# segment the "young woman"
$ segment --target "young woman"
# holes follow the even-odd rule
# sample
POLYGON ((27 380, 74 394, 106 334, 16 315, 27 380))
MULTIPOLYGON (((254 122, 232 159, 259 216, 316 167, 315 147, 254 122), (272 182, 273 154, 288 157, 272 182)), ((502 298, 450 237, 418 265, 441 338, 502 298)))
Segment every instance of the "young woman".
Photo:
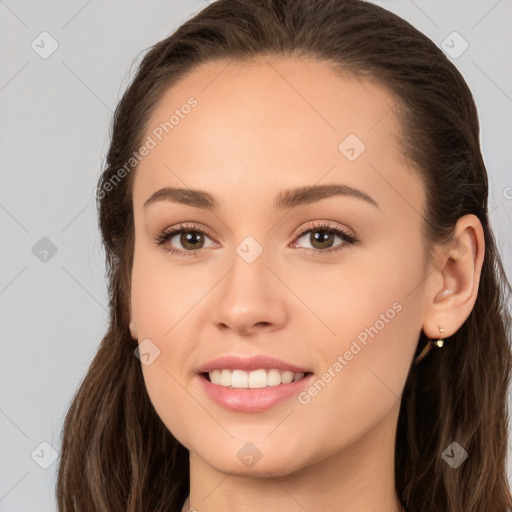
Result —
POLYGON ((111 145, 97 191, 100 225, 107 257, 110 300, 110 327, 69 409, 64 426, 57 492, 60 512, 291 511, 406 512, 504 512, 512 507, 505 469, 507 434, 506 392, 511 368, 510 323, 504 299, 510 291, 489 225, 487 176, 479 145, 479 125, 474 101, 464 79, 436 45, 401 18, 371 3, 355 0, 216 0, 147 53, 115 113, 111 145))

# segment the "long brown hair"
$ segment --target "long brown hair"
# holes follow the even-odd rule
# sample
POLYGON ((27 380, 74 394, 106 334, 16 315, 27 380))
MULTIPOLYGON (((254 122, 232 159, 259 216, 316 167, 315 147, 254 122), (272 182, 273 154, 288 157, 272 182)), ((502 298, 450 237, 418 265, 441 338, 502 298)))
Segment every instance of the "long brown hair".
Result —
MULTIPOLYGON (((507 441, 507 392, 511 369, 510 316, 505 305, 510 289, 489 223, 487 175, 479 144, 479 123, 473 97, 460 73, 435 44, 403 19, 373 4, 357 0, 217 0, 182 25, 175 32, 149 49, 116 109, 113 120, 111 142, 97 190, 99 222, 106 254, 110 316, 109 328, 67 412, 63 428, 57 487, 59 512, 161 512, 179 509, 189 490, 189 453, 171 434, 156 413, 148 397, 128 325, 130 278, 134 245, 132 183, 136 169, 118 172, 142 144, 148 120, 166 90, 201 63, 221 59, 227 62, 276 55, 303 56, 317 59, 347 73, 374 81, 393 95, 400 122, 403 153, 424 183, 428 201, 422 230, 429 247, 449 240, 457 219, 466 214, 476 214, 484 229, 485 253, 476 303, 467 320, 440 350, 433 351, 419 365, 412 365, 402 395, 396 440, 395 475, 397 497, 407 511, 502 512, 512 509, 512 501, 505 468, 507 441), (440 455, 454 440, 468 452, 469 458, 455 470, 440 455)), ((416 355, 428 340, 421 333, 416 355)))

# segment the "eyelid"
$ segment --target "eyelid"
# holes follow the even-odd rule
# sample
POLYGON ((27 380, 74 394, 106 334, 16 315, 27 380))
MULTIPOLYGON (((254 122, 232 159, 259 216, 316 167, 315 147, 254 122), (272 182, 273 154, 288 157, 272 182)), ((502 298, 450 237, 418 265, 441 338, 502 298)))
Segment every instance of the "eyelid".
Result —
POLYGON ((208 236, 213 240, 215 240, 215 237, 210 229, 203 225, 198 223, 192 222, 180 222, 180 223, 170 226, 162 230, 160 235, 170 234, 169 233, 175 234, 181 231, 193 231, 206 234, 208 236))
POLYGON ((323 228, 341 231, 348 236, 355 238, 357 236, 345 228, 340 226, 336 224, 330 224, 334 221, 322 220, 318 221, 310 221, 301 227, 294 233, 293 237, 299 237, 309 231, 313 229, 319 229, 323 228))

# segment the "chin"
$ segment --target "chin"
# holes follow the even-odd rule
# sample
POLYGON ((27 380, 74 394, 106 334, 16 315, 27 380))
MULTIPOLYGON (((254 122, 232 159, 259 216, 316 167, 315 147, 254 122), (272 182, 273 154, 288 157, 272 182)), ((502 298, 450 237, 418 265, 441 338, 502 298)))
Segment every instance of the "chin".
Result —
POLYGON ((261 443, 241 442, 237 440, 233 443, 237 448, 232 448, 228 445, 224 445, 223 450, 209 451, 195 451, 196 455, 203 459, 210 466, 221 473, 245 477, 257 477, 268 478, 269 476, 280 477, 289 475, 307 466, 307 462, 304 458, 304 449, 300 448, 301 458, 297 456, 297 449, 290 446, 289 450, 282 446, 279 448, 268 444, 264 446, 263 440, 261 443))

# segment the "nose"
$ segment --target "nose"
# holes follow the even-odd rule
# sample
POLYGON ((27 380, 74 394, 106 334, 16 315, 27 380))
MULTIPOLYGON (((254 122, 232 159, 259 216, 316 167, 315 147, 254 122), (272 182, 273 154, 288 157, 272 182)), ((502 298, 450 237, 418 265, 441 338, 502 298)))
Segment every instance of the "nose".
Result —
POLYGON ((250 264, 236 253, 233 259, 233 266, 218 286, 213 309, 213 321, 218 329, 227 333, 230 330, 241 336, 250 336, 260 333, 269 333, 283 328, 288 320, 288 313, 286 296, 289 292, 276 276, 276 270, 267 268, 269 263, 265 250, 261 255, 250 264))

